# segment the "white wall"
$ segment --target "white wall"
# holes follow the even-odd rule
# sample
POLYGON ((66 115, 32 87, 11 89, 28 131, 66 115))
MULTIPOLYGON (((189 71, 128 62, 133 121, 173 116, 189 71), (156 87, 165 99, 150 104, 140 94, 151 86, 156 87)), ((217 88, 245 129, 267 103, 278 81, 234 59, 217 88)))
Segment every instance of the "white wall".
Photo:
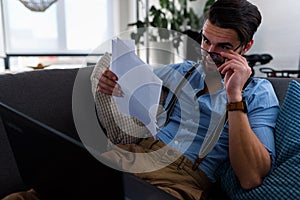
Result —
MULTIPOLYGON (((0 26, 0 57, 5 57, 5 48, 4 33, 3 26, 0 26)), ((3 24, 3 8, 2 1, 0 1, 0 24, 3 24)))
POLYGON ((249 53, 269 53, 273 56, 273 60, 270 62, 269 66, 276 69, 298 69, 300 53, 300 11, 299 13, 300 5, 300 0, 249 0, 257 5, 262 14, 263 20, 261 26, 257 32, 255 38, 255 43, 252 49, 249 53))

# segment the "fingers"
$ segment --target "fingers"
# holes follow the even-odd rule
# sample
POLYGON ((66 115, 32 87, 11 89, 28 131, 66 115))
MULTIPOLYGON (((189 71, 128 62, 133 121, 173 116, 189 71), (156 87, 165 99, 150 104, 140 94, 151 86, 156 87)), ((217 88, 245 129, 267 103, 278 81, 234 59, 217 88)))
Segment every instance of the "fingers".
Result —
POLYGON ((226 58, 226 62, 218 68, 221 74, 225 74, 229 71, 237 72, 242 73, 242 75, 250 76, 252 72, 245 57, 244 57, 236 52, 235 52, 231 50, 229 53, 223 52, 220 54, 226 58))
POLYGON ((123 94, 120 86, 117 82, 118 78, 113 72, 108 69, 102 72, 99 78, 98 87, 100 92, 110 95, 119 96, 123 96, 123 94))

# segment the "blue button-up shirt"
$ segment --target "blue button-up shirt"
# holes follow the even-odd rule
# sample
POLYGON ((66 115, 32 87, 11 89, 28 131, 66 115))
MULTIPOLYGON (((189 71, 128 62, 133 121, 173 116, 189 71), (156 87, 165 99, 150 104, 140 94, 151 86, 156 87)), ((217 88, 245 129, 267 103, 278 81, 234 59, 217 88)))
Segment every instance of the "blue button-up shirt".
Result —
MULTIPOLYGON (((220 115, 225 112, 225 108, 227 101, 226 92, 224 86, 218 91, 212 94, 206 94, 196 97, 197 92, 201 91, 204 87, 205 74, 202 66, 198 66, 177 96, 178 100, 174 107, 168 124, 158 131, 157 138, 183 154, 192 161, 195 161, 198 156, 206 134, 211 134, 213 128, 220 120, 220 115)), ((242 95, 246 99, 248 111, 247 115, 252 129, 257 136, 269 152, 271 157, 273 169, 275 158, 274 128, 279 110, 279 104, 271 83, 264 79, 252 78, 251 82, 246 87, 242 95)), ((229 159, 228 123, 226 122, 218 140, 214 147, 201 163, 199 166, 213 182, 216 180, 215 173, 220 164, 229 159)), ((164 85, 172 91, 167 95, 166 106, 179 83, 186 73, 195 63, 186 60, 183 64, 172 64, 155 70, 155 74, 163 80, 164 85)))

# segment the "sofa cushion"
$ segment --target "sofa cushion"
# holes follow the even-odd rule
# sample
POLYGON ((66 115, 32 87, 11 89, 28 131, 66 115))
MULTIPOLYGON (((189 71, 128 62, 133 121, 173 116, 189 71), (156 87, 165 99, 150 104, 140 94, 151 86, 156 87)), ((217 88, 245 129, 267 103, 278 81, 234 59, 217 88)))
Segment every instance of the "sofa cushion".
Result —
POLYGON ((300 152, 300 108, 299 104, 300 100, 300 83, 294 80, 292 80, 289 85, 287 93, 279 114, 276 125, 275 129, 276 153, 277 154, 276 165, 280 165, 293 156, 300 152))
POLYGON ((300 78, 287 78, 269 77, 264 78, 268 80, 271 82, 271 83, 273 87, 277 97, 281 107, 284 101, 288 86, 289 86, 290 81, 294 80, 298 80, 299 83, 300 79, 300 78))
POLYGON ((300 101, 300 83, 294 80, 289 83, 288 89, 279 114, 277 120, 275 135, 275 142, 277 155, 276 162, 277 166, 264 180, 262 185, 251 190, 243 190, 240 186, 238 181, 229 162, 221 166, 220 170, 218 170, 218 175, 220 178, 221 185, 231 199, 275 199, 298 199, 300 195, 300 176, 299 178, 300 170, 300 140, 298 135, 300 132, 300 108, 298 104, 300 101))

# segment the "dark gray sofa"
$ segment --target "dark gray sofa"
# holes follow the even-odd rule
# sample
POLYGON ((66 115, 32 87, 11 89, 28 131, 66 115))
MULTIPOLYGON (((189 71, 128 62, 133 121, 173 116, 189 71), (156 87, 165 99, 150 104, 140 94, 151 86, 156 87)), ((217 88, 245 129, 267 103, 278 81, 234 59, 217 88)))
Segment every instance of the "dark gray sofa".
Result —
MULTIPOLYGON (((60 131, 65 133, 70 136, 78 139, 72 113, 72 94, 74 82, 79 69, 47 69, 13 74, 4 74, 0 75, 0 101, 60 131)), ((13 192, 27 189, 20 176, 9 144, 6 135, 0 120, 0 198, 13 192)), ((165 194, 156 188, 152 187, 148 184, 129 175, 126 179, 126 189, 128 193, 143 196, 143 199, 158 199, 163 197, 163 199, 171 199, 171 197, 165 194), (143 195, 143 190, 152 191, 153 196, 148 198, 143 195)), ((272 82, 281 105, 288 85, 292 78, 267 78, 272 82)), ((92 73, 92 67, 86 67, 87 73, 92 73)), ((296 79, 300 82, 300 78, 296 79)))

